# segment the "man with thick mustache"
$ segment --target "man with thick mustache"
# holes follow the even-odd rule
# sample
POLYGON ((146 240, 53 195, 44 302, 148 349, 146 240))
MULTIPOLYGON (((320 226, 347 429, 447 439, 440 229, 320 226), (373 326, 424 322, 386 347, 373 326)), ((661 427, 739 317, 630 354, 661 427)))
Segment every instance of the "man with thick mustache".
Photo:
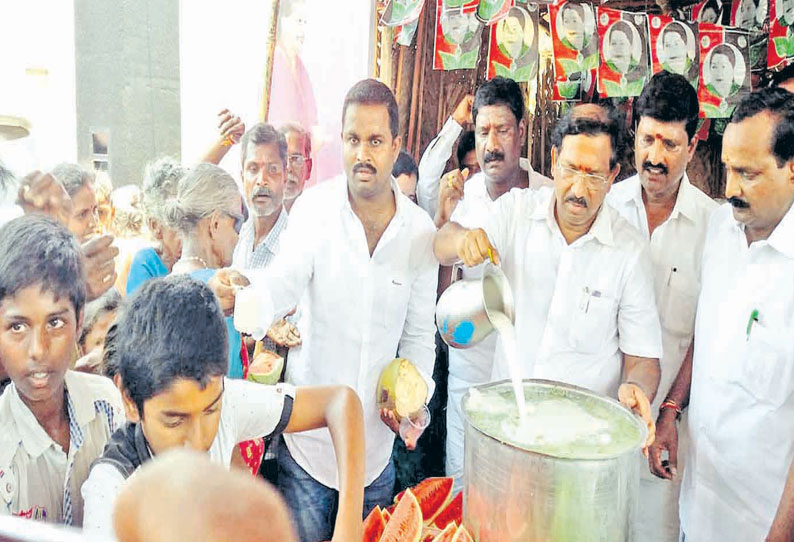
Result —
MULTIPOLYGON (((649 402, 654 398, 660 377, 661 335, 654 298, 652 269, 647 244, 637 230, 602 202, 619 172, 620 123, 614 111, 604 112, 596 105, 576 108, 558 123, 553 139, 552 160, 555 187, 532 190, 514 189, 497 200, 489 213, 484 228, 467 229, 452 220, 435 235, 434 252, 443 266, 461 261, 467 266, 475 266, 490 258, 501 265, 514 294, 517 359, 524 377, 552 379, 582 386, 619 399, 642 416, 649 428, 648 444, 653 441, 654 427, 649 402)), ((499 379, 509 376, 507 362, 498 346, 491 377, 499 379)))
MULTIPOLYGON (((652 405, 652 413, 657 422, 657 439, 650 449, 650 468, 641 468, 641 496, 638 509, 636 528, 642 541, 677 541, 679 536, 678 503, 682 466, 674 450, 663 464, 662 450, 670 450, 677 434, 676 425, 681 406, 667 396, 683 363, 691 371, 692 345, 698 294, 700 290, 701 258, 709 217, 718 204, 689 182, 686 169, 696 150, 699 105, 696 91, 683 76, 662 71, 653 76, 637 101, 635 116, 638 120, 634 144, 637 174, 613 186, 606 201, 649 241, 654 273, 654 288, 662 328, 663 354, 660 360, 661 378, 657 396, 652 405)), ((683 439, 677 445, 681 450, 686 444, 683 439)))
MULTIPOLYGON (((703 281, 699 295, 692 369, 680 373, 668 397, 688 409, 691 444, 687 453, 680 500, 681 528, 686 542, 712 540, 764 540, 773 542, 794 540, 794 95, 780 88, 767 88, 747 96, 738 105, 724 133, 721 158, 727 172, 725 193, 728 203, 715 210, 708 225, 701 264, 703 281)), ((675 440, 670 441, 670 453, 675 454, 675 440)))

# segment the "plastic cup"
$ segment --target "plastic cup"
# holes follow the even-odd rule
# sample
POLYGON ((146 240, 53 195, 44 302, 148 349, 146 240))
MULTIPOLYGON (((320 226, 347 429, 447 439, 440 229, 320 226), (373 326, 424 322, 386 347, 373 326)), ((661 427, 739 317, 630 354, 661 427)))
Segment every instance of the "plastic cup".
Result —
POLYGON ((399 432, 400 436, 408 447, 415 447, 419 439, 425 430, 429 425, 431 418, 430 412, 427 405, 423 405, 420 410, 413 414, 403 417, 400 422, 399 432))
POLYGON ((273 321, 273 309, 270 305, 270 300, 268 296, 260 296, 252 287, 246 287, 238 290, 235 297, 234 320, 234 328, 241 333, 252 336, 255 340, 262 340, 267 331, 267 327, 273 321))

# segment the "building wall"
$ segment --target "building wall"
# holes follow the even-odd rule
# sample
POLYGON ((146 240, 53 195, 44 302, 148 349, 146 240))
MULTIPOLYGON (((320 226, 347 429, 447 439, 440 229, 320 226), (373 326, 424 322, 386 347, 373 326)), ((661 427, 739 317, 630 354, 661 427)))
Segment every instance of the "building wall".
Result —
POLYGON ((181 139, 180 122, 179 17, 179 0, 74 0, 76 84, 77 149, 78 161, 85 165, 92 165, 94 158, 92 132, 106 132, 108 136, 108 152, 109 172, 115 186, 140 182, 146 163, 164 155, 180 157, 181 139))

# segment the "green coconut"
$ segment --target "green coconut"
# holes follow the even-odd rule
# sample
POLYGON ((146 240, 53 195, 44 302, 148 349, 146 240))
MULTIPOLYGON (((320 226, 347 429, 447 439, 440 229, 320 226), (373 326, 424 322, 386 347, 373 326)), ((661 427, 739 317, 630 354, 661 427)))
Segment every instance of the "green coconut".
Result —
POLYGON ((380 375, 377 388, 377 401, 379 409, 389 409, 394 411, 398 419, 418 412, 426 402, 428 391, 427 383, 417 369, 409 360, 402 358, 395 358, 383 370, 380 375))

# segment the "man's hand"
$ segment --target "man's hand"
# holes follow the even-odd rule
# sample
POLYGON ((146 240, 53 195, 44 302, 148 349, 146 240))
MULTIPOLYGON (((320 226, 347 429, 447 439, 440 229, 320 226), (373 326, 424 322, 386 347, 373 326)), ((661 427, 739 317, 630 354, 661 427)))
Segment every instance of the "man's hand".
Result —
POLYGON ((300 333, 296 327, 285 319, 282 319, 275 323, 267 332, 266 336, 279 346, 282 346, 290 348, 300 345, 301 343, 300 333))
POLYGON ((463 97, 452 114, 452 117, 460 126, 465 127, 468 125, 473 124, 472 114, 472 110, 474 99, 473 95, 468 94, 463 97))
POLYGON ((452 214, 458 203, 464 196, 464 185, 468 177, 468 168, 464 168, 462 172, 457 169, 444 174, 439 181, 438 204, 435 219, 435 224, 438 229, 449 221, 452 214))
POLYGON ((64 226, 68 225, 72 211, 72 201, 62 184, 52 174, 33 171, 22 179, 18 192, 17 203, 26 214, 33 213, 42 213, 58 221, 64 226))
POLYGON ((238 271, 229 268, 225 268, 217 271, 208 283, 208 285, 217 298, 225 316, 231 316, 234 311, 236 291, 247 286, 251 283, 247 278, 238 271))
POLYGON ((241 118, 236 116, 227 109, 223 109, 218 115, 218 126, 220 134, 220 139, 223 145, 229 146, 238 144, 245 132, 245 125, 241 118))
POLYGON ((650 472, 660 478, 671 480, 676 478, 677 472, 678 435, 676 421, 676 412, 670 409, 661 410, 657 421, 656 432, 656 439, 650 447, 648 457, 650 472), (662 461, 662 454, 665 449, 668 453, 668 461, 662 461))
POLYGON ((457 254, 460 259, 466 266, 473 267, 489 259, 495 264, 498 265, 500 261, 499 255, 497 251, 492 245, 483 229, 479 228, 466 231, 465 235, 461 239, 457 248, 457 254))
POLYGON ((644 455, 648 456, 648 449, 655 439, 655 424, 651 416, 651 410, 649 401, 644 391, 636 384, 626 382, 621 385, 618 391, 618 398, 620 402, 632 410, 642 418, 648 429, 648 435, 643 450, 644 455))
MULTIPOLYGON (((392 430, 395 434, 400 435, 400 424, 394 411, 389 409, 380 409, 380 416, 383 423, 392 430)), ((404 444, 409 451, 413 451, 416 446, 416 442, 403 439, 404 444)))
POLYGON ((86 280, 87 300, 91 301, 101 296, 113 286, 117 278, 115 267, 115 258, 119 253, 119 249, 112 245, 114 237, 110 235, 102 235, 89 240, 82 245, 83 259, 86 280))

